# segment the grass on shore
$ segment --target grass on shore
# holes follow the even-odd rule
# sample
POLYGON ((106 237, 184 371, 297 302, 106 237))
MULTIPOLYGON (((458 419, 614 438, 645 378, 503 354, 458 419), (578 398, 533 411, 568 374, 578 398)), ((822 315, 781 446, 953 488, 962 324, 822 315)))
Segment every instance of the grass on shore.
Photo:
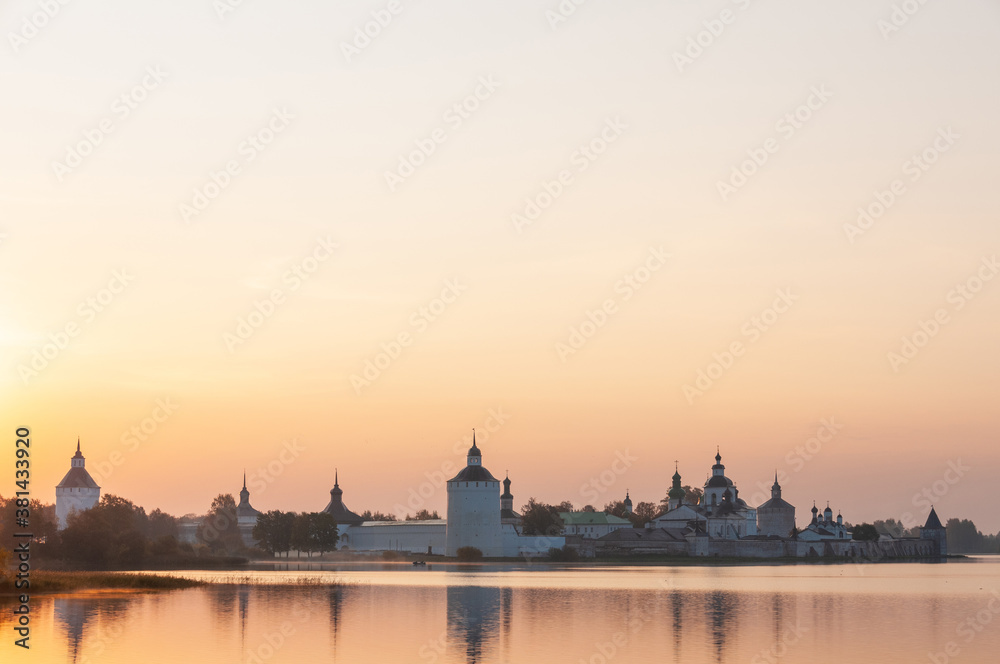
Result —
MULTIPOLYGON (((36 570, 31 572, 29 593, 63 592, 98 589, 105 590, 164 590, 188 588, 207 585, 205 582, 163 575, 104 572, 73 572, 36 570)), ((0 576, 0 595, 16 595, 26 591, 14 588, 15 579, 12 575, 0 576)))

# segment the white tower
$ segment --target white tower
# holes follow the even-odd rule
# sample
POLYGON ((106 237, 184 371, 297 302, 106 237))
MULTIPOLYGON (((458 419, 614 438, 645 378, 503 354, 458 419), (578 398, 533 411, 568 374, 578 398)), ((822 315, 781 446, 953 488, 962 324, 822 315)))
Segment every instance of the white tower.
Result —
POLYGON ((85 459, 81 452, 79 439, 76 453, 71 460, 71 468, 56 488, 56 505, 57 527, 60 531, 66 527, 69 514, 75 510, 84 511, 95 506, 100 500, 100 488, 85 468, 85 459))
POLYGON ((500 482, 482 464, 482 455, 475 442, 475 435, 473 431, 473 444, 468 453, 467 466, 447 482, 448 507, 447 512, 446 556, 455 556, 458 548, 466 546, 477 547, 485 557, 500 557, 504 554, 501 525, 500 482))

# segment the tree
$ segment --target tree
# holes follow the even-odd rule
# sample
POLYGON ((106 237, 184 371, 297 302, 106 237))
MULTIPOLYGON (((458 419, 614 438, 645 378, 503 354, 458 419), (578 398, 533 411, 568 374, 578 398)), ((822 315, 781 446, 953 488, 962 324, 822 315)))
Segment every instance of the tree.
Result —
POLYGON ((859 541, 878 541, 879 537, 878 531, 873 524, 863 523, 854 527, 852 534, 852 539, 859 541))
POLYGON ((310 520, 308 512, 294 515, 291 531, 291 547, 295 549, 299 555, 303 551, 307 552, 307 557, 310 557, 312 549, 312 542, 310 536, 310 520))
POLYGON ((67 526, 60 535, 62 557, 69 562, 98 567, 131 567, 140 564, 146 555, 148 520, 144 510, 126 499, 110 494, 105 494, 97 505, 89 510, 72 512, 67 521, 67 526))
POLYGON ((253 536, 264 550, 272 554, 289 551, 291 547, 292 530, 295 514, 272 510, 259 516, 253 530, 253 536))
POLYGON ((421 509, 412 516, 407 514, 404 520, 410 521, 436 520, 441 518, 436 510, 432 513, 425 509, 421 509))
POLYGON ((157 508, 150 513, 148 519, 148 530, 147 535, 152 540, 157 540, 166 536, 171 536, 176 539, 178 535, 177 518, 163 512, 157 508))
POLYGON ((208 513, 198 529, 197 534, 198 539, 209 547, 214 553, 232 553, 241 551, 245 549, 238 526, 236 515, 236 503, 232 494, 219 494, 212 502, 208 513))
POLYGON ((397 521, 397 518, 393 515, 387 513, 373 512, 369 510, 366 510, 360 514, 361 518, 366 521, 397 521))
POLYGON ((312 550, 317 550, 322 554, 327 551, 335 551, 339 536, 337 526, 335 519, 331 514, 324 512, 316 512, 309 515, 310 533, 310 537, 312 550))
POLYGON ((646 523, 650 522, 657 514, 656 506, 650 502, 639 502, 635 507, 632 514, 628 517, 632 522, 634 527, 644 527, 646 523))
POLYGON ((569 501, 563 501, 556 506, 558 511, 563 512, 573 512, 574 510, 573 504, 569 501))
POLYGON ((476 547, 470 546, 464 546, 458 548, 456 551, 456 556, 459 561, 465 562, 469 562, 481 560, 483 557, 482 551, 476 547))
POLYGON ((588 504, 583 507, 581 511, 591 513, 596 513, 596 509, 592 504, 588 504))
POLYGON ((876 520, 873 524, 879 532, 889 535, 895 538, 908 537, 919 537, 920 533, 919 527, 915 527, 907 530, 902 523, 891 518, 886 520, 876 520))
POLYGON ((608 514, 622 518, 629 518, 623 500, 617 500, 607 503, 604 507, 603 511, 608 514))
POLYGON ((531 497, 528 503, 522 507, 522 534, 529 535, 557 536, 563 533, 564 524, 559 514, 559 507, 542 503, 531 497))
POLYGON ((979 531, 972 520, 952 518, 947 521, 946 526, 947 547, 950 553, 980 553, 993 552, 987 546, 986 537, 979 531))

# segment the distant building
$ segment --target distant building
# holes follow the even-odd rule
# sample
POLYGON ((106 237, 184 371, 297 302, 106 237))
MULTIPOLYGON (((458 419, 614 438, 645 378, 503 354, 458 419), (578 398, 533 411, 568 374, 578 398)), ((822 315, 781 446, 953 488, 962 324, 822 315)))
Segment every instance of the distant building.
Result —
POLYGON ((85 511, 97 505, 100 499, 100 488, 85 468, 85 458, 82 454, 79 438, 76 453, 71 459, 71 467, 60 483, 56 486, 56 507, 57 527, 60 531, 66 527, 68 516, 74 511, 85 511))
POLYGON ((684 503, 681 477, 676 468, 673 478, 673 485, 668 495, 668 510, 652 520, 654 527, 678 530, 699 529, 710 537, 720 539, 738 539, 757 535, 757 512, 739 497, 739 492, 735 484, 725 474, 725 467, 722 463, 721 453, 717 452, 711 475, 705 484, 702 500, 696 505, 684 503))
POLYGON ((252 507, 249 501, 250 494, 246 486, 246 476, 244 472, 243 488, 240 493, 240 501, 236 508, 236 512, 238 528, 240 532, 242 540, 245 546, 251 547, 256 545, 256 541, 253 536, 253 529, 261 512, 252 507))
POLYGON ((774 483, 771 490, 771 499, 757 507, 758 525, 758 534, 766 536, 790 537, 795 525, 795 507, 781 498, 781 490, 776 471, 774 483))
POLYGON ((632 528, 632 523, 627 519, 619 517, 603 512, 579 512, 559 512, 564 524, 564 535, 569 536, 579 535, 585 539, 596 539, 623 528, 632 528))
POLYGON ((482 456, 473 436, 473 443, 467 454, 467 466, 458 472, 456 476, 447 481, 447 555, 454 556, 459 548, 469 546, 477 548, 487 557, 499 557, 503 555, 503 547, 501 530, 500 495, 500 482, 482 464, 482 456))
POLYGON ((943 556, 947 556, 947 539, 946 528, 942 524, 933 506, 932 506, 929 514, 924 526, 920 530, 920 538, 924 540, 930 540, 936 548, 936 555, 943 556))
POLYGON ((812 521, 807 527, 798 533, 797 539, 804 541, 849 540, 853 537, 844 524, 842 515, 838 514, 834 521, 832 510, 828 504, 822 515, 818 515, 818 509, 814 503, 812 510, 812 521))

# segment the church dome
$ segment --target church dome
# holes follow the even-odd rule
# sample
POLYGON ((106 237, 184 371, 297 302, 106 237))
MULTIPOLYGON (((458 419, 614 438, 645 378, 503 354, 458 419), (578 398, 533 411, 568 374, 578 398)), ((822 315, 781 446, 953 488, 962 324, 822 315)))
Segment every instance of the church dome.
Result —
POLYGON ((733 482, 728 478, 723 475, 712 475, 706 484, 706 487, 728 488, 733 486, 733 482))

